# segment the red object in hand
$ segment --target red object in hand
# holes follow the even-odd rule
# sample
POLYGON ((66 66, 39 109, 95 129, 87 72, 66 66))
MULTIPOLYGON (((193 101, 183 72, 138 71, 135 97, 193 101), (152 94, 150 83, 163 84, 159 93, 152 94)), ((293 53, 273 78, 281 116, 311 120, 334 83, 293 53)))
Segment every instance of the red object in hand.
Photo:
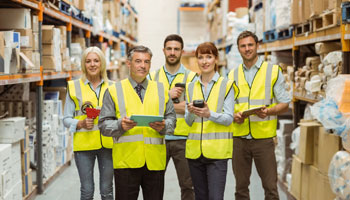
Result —
POLYGON ((100 112, 100 109, 96 109, 87 107, 86 109, 85 107, 86 113, 88 118, 90 118, 94 119, 99 116, 100 112))

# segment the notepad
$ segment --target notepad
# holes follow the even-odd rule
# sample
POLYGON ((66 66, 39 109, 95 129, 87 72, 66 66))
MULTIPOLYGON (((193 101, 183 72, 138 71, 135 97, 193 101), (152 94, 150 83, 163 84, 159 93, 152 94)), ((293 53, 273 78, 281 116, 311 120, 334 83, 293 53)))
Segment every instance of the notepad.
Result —
POLYGON ((149 123, 156 122, 161 122, 163 120, 163 116, 159 116, 145 115, 133 115, 129 118, 132 120, 138 123, 137 124, 136 126, 144 126, 149 127, 149 123))

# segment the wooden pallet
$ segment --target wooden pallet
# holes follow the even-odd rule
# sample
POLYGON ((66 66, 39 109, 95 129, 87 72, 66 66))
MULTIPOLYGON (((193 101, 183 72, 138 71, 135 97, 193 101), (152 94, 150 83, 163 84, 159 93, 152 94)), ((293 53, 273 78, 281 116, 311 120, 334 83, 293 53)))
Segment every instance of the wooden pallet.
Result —
POLYGON ((312 21, 307 21, 307 22, 300 24, 296 25, 295 28, 295 35, 297 36, 301 36, 307 34, 305 33, 309 33, 313 32, 313 25, 312 21))
POLYGON ((336 26, 340 25, 341 21, 340 14, 341 16, 341 14, 339 10, 333 10, 322 14, 319 16, 312 19, 313 30, 315 31, 319 31, 330 28, 336 26))

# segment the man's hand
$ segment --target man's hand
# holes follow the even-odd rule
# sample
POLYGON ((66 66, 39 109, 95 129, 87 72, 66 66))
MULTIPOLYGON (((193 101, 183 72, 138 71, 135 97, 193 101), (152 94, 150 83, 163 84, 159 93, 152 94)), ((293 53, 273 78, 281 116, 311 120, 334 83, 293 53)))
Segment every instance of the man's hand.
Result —
POLYGON ((122 120, 121 126, 122 124, 122 129, 125 131, 127 131, 131 129, 137 125, 137 123, 132 120, 128 119, 130 118, 124 117, 122 120))
POLYGON ((268 108, 264 106, 265 107, 263 107, 259 110, 255 111, 255 113, 259 118, 263 119, 267 117, 268 115, 268 108))
POLYGON ((93 129, 94 125, 94 119, 90 118, 85 118, 84 120, 80 120, 77 125, 77 128, 78 130, 83 128, 89 130, 93 129))
POLYGON ((178 98, 181 96, 182 92, 184 92, 184 88, 180 87, 175 87, 170 90, 169 91, 170 97, 171 99, 178 98))
POLYGON ((155 122, 149 123, 150 127, 157 131, 158 132, 159 132, 164 129, 165 125, 165 121, 164 119, 160 122, 155 122))
POLYGON ((207 102, 204 102, 204 107, 202 108, 197 107, 193 106, 193 103, 188 104, 187 107, 189 112, 193 113, 198 116, 201 117, 209 118, 210 116, 210 112, 207 102))
POLYGON ((234 122, 238 124, 242 124, 244 121, 246 117, 247 119, 247 116, 243 116, 242 113, 243 112, 237 112, 239 113, 235 113, 234 116, 234 122))

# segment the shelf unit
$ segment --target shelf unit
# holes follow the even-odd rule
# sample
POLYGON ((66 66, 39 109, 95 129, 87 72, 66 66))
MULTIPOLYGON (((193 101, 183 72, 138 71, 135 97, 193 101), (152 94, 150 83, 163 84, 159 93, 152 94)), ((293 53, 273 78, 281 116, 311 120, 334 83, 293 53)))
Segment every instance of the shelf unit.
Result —
MULTIPOLYGON (((36 176, 37 184, 33 187, 33 191, 24 198, 27 199, 32 199, 37 194, 42 194, 44 190, 52 180, 56 177, 66 168, 68 163, 70 166, 70 161, 69 161, 58 169, 55 174, 44 183, 43 184, 42 157, 42 113, 43 85, 44 81, 51 80, 65 79, 70 80, 81 75, 81 71, 51 72, 44 72, 42 62, 42 48, 41 33, 43 22, 45 18, 52 18, 57 21, 66 24, 67 30, 67 47, 70 49, 71 40, 73 27, 80 29, 86 32, 84 33, 87 46, 90 46, 91 35, 93 27, 61 12, 45 6, 41 2, 34 0, 4 0, 11 3, 17 7, 22 7, 29 8, 38 13, 39 25, 39 41, 40 63, 40 71, 36 73, 20 74, 12 74, 0 75, 0 85, 19 84, 21 83, 36 82, 36 125, 36 141, 37 165, 36 176)), ((99 32, 96 36, 100 45, 104 42, 108 42, 109 45, 123 41, 127 44, 133 46, 137 44, 137 39, 120 34, 118 38, 104 32, 99 32)), ((133 8, 126 0, 119 0, 118 2, 124 5, 136 19, 138 19, 136 11, 133 8)), ((107 70, 116 70, 118 67, 112 67, 107 70)))

